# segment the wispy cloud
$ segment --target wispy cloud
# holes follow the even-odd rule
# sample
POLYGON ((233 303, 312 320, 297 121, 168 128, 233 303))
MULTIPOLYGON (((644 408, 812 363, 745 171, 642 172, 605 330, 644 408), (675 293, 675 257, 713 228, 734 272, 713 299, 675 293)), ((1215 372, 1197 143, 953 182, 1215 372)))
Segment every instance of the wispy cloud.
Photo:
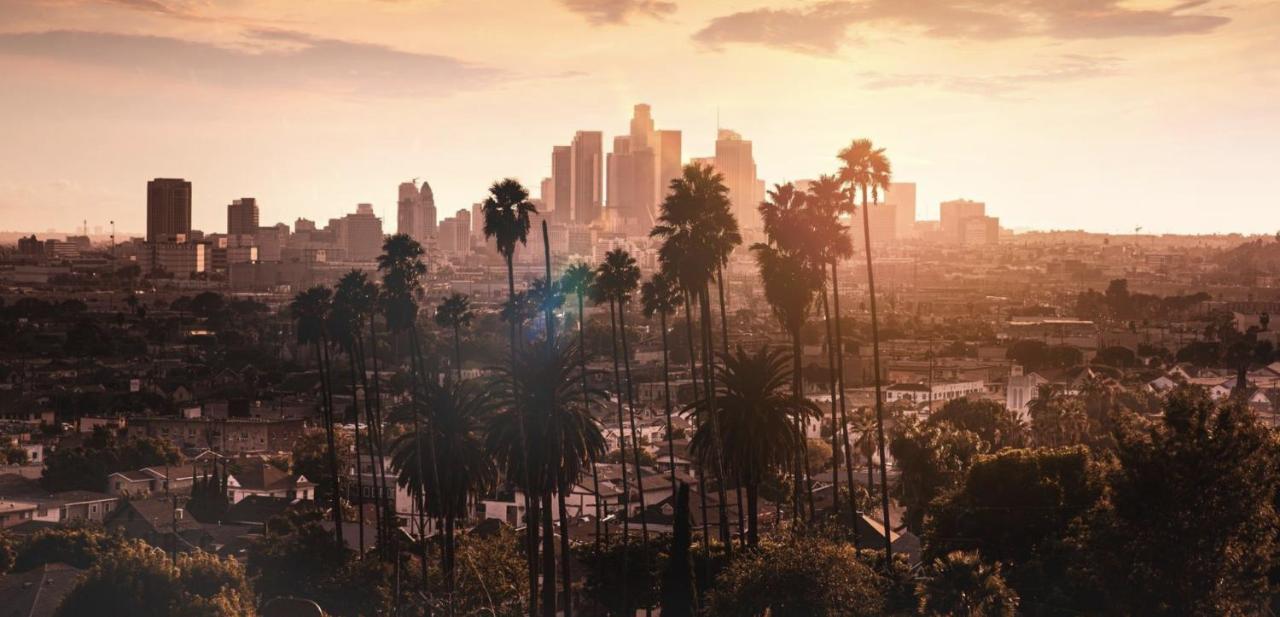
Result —
POLYGON ((1071 82, 1117 74, 1122 61, 1117 57, 1067 54, 1039 68, 1020 72, 985 75, 952 75, 936 73, 894 73, 862 72, 862 87, 870 89, 890 89, 928 86, 963 93, 987 96, 1007 96, 1016 94, 1035 84, 1071 82))
POLYGON ((660 19, 677 11, 677 5, 673 2, 661 0, 559 0, 567 9, 583 16, 592 24, 601 25, 626 23, 632 16, 660 19))
POLYGON ((899 0, 828 0, 791 8, 760 8, 716 17, 692 37, 706 48, 719 49, 728 44, 754 44, 819 55, 834 53, 852 40, 851 32, 858 26, 901 26, 937 38, 976 40, 997 40, 1021 37, 1045 37, 1055 39, 1089 39, 1127 37, 1160 37, 1207 33, 1231 21, 1228 17, 1202 12, 1209 10, 1209 0, 1188 0, 1158 8, 1130 9, 1119 0, 921 0, 910 2, 899 0))
POLYGON ((420 96, 442 96, 461 89, 471 89, 489 84, 502 75, 500 71, 447 56, 412 52, 377 44, 318 37, 290 30, 257 29, 246 31, 246 46, 232 47, 167 37, 65 30, 0 34, 0 55, 35 57, 133 72, 165 79, 232 87, 278 88, 379 97, 420 96))

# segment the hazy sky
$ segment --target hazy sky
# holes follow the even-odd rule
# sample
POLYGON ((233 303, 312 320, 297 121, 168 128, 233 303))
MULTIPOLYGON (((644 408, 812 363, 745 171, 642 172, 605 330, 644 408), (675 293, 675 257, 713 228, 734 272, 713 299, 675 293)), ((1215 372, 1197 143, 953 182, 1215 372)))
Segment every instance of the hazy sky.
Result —
POLYGON ((206 231, 225 231, 225 205, 240 195, 258 197, 264 225, 304 216, 322 221, 370 201, 392 229, 397 183, 417 176, 431 181, 442 216, 482 198, 489 182, 504 175, 520 178, 534 190, 549 171, 550 150, 580 128, 625 133, 633 103, 651 103, 658 127, 684 130, 685 157, 711 154, 717 120, 754 141, 760 174, 769 184, 834 171, 836 151, 854 137, 868 137, 889 150, 898 180, 918 182, 921 218, 936 217, 938 201, 961 196, 984 201, 1006 226, 1188 232, 1275 232, 1280 217, 1280 2, 1246 0, 862 0, 811 2, 788 0, 0 0, 0 229, 72 229, 87 217, 91 228, 114 218, 122 230, 143 230, 146 180, 159 176, 182 176, 194 182, 195 224, 206 231))

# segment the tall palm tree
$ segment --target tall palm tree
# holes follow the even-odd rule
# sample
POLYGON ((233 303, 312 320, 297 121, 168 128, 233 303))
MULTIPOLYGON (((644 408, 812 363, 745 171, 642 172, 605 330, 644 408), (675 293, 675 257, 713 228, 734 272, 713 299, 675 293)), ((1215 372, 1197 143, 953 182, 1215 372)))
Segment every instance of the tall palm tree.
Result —
POLYGON ((718 376, 716 388, 717 403, 713 411, 710 395, 702 398, 687 408, 697 428, 690 447, 696 456, 705 459, 719 455, 735 476, 741 478, 747 490, 748 526, 748 544, 754 547, 758 542, 758 499, 760 483, 771 474, 783 470, 794 462, 804 438, 798 427, 811 418, 818 417, 821 412, 810 400, 795 397, 790 390, 792 379, 791 359, 785 351, 764 347, 751 354, 739 348, 724 359, 725 369, 718 376))
MULTIPOLYGON (((813 218, 804 207, 804 193, 796 191, 793 184, 776 185, 768 194, 769 199, 758 206, 768 242, 754 244, 752 249, 759 267, 766 299, 779 322, 792 340, 792 395, 798 399, 804 399, 802 373, 802 350, 801 333, 822 281, 822 274, 807 253, 807 247, 813 238, 813 218)), ((806 443, 802 441, 794 466, 794 511, 797 517, 803 512, 802 494, 806 495, 812 506, 812 492, 808 485, 807 457, 804 453, 806 443)))
MULTIPOLYGON (((887 466, 879 342, 879 332, 869 220, 868 202, 878 201, 879 193, 888 189, 891 177, 891 166, 883 148, 876 148, 868 139, 857 139, 837 155, 843 164, 838 175, 848 188, 851 201, 861 191, 863 229, 872 335, 876 419, 882 483, 887 487, 887 466)), ((889 498, 887 488, 882 492, 882 513, 885 526, 889 525, 889 498)), ((892 548, 888 533, 885 533, 886 568, 891 562, 892 548)))
MULTIPOLYGON (((514 256, 517 244, 526 245, 530 224, 530 216, 537 213, 536 207, 529 199, 528 191, 516 180, 509 178, 494 182, 489 189, 489 194, 482 204, 484 222, 483 229, 486 239, 492 238, 506 265, 508 284, 508 300, 514 307, 516 300, 514 277, 514 256)), ((527 519, 527 553, 530 587, 530 616, 537 615, 538 564, 537 560, 538 546, 537 507, 534 495, 525 493, 527 519)), ((518 327, 516 319, 509 319, 512 371, 516 367, 518 327)), ((515 416, 522 435, 527 438, 526 428, 523 424, 524 415, 518 412, 515 416)), ((534 487, 533 477, 525 477, 524 484, 528 487, 534 487)), ((526 473, 531 473, 532 467, 526 462, 523 466, 526 473)), ((519 403, 520 399, 517 395, 512 401, 519 403)), ((529 447, 520 450, 527 454, 529 447)))
POLYGON ((853 473, 845 392, 841 315, 839 302, 838 263, 853 256, 853 248, 848 229, 840 220, 841 214, 846 211, 848 201, 837 176, 824 174, 811 183, 804 203, 814 220, 814 237, 810 244, 809 254, 812 259, 823 264, 825 269, 830 269, 831 294, 834 307, 829 307, 825 284, 822 289, 824 318, 826 325, 828 353, 832 379, 832 429, 833 503, 837 520, 839 520, 839 467, 841 458, 845 459, 850 512, 853 517, 857 510, 853 492, 853 473))
MULTIPOLYGON (((420 301, 423 295, 422 278, 426 272, 426 266, 422 261, 423 249, 418 242, 406 234, 397 234, 384 241, 383 251, 377 261, 383 284, 380 300, 388 328, 398 341, 408 337, 410 348, 410 398, 416 402, 422 391, 419 384, 427 381, 420 357, 417 321, 420 301)), ((428 551, 426 539, 426 495, 420 492, 414 495, 421 543, 424 588, 428 587, 427 574, 428 551)), ((422 448, 415 450, 414 471, 421 477, 426 477, 426 467, 423 460, 424 453, 422 448)), ((429 446, 426 453, 433 479, 439 477, 438 462, 429 446)), ((412 413, 413 434, 422 434, 421 416, 412 413)), ((427 432, 428 447, 434 433, 427 432)))
MULTIPOLYGON (((360 270, 351 270, 340 279, 334 291, 331 309, 327 317, 327 326, 337 345, 347 356, 352 398, 352 415, 345 420, 353 422, 356 468, 355 479, 358 502, 357 518, 360 555, 365 555, 365 539, 364 535, 365 519, 363 475, 360 468, 361 454, 369 451, 368 446, 362 448, 360 413, 359 408, 360 376, 363 372, 360 357, 363 352, 361 337, 363 323, 370 306, 364 297, 366 293, 367 277, 360 270)), ((369 393, 366 387, 363 392, 367 402, 369 393)), ((372 429, 368 428, 366 434, 367 439, 372 429)), ((375 478, 375 493, 378 488, 375 478)))
MULTIPOLYGON (((622 409, 622 397, 625 391, 627 411, 631 431, 633 467, 638 491, 639 510, 642 514, 646 507, 640 461, 638 435, 625 319, 626 307, 638 286, 641 274, 635 260, 626 250, 618 248, 607 252, 604 261, 596 268, 595 281, 596 296, 608 301, 611 313, 611 328, 613 339, 621 341, 621 349, 614 347, 615 381, 617 381, 617 367, 619 356, 624 364, 626 387, 618 392, 619 429, 621 441, 625 441, 626 428, 623 424, 622 409), (614 319, 616 307, 616 324, 614 319)), ((647 520, 641 516, 642 541, 647 547, 648 531, 647 520)), ((625 442, 620 449, 623 456, 624 475, 624 492, 630 495, 625 472, 625 442)), ((630 517, 624 515, 624 535, 630 517)))
MULTIPOLYGON (((650 235, 662 241, 659 251, 661 265, 678 283, 685 298, 690 301, 697 300, 700 310, 704 370, 702 376, 709 406, 712 425, 716 424, 714 376, 714 355, 711 351, 711 318, 709 284, 714 274, 725 266, 733 249, 742 242, 736 218, 732 215, 725 178, 710 166, 691 164, 684 168, 681 177, 672 181, 669 192, 661 206, 661 213, 650 235)), ((715 456, 713 461, 717 472, 718 512, 721 539, 727 550, 731 550, 725 484, 727 478, 722 456, 715 456)), ((719 439, 719 431, 713 431, 713 441, 719 439)))
MULTIPOLYGON (((530 479, 534 484, 520 486, 526 494, 541 494, 554 490, 559 494, 562 552, 568 537, 568 518, 564 497, 581 478, 588 464, 603 454, 605 445, 604 438, 593 412, 604 404, 605 394, 597 388, 590 387, 579 362, 577 346, 554 340, 547 345, 528 346, 518 349, 512 366, 499 368, 493 390, 498 401, 497 411, 490 422, 486 440, 487 447, 508 477, 530 479)), ((570 605, 569 586, 571 582, 569 556, 564 552, 561 564, 566 614, 570 605)), ((548 585, 553 585, 554 572, 546 572, 548 585)))
POLYGON ((454 293, 447 297, 436 307, 435 318, 436 324, 443 328, 451 329, 454 340, 454 360, 456 379, 460 382, 462 378, 462 361, 461 356, 460 333, 462 328, 469 326, 474 317, 474 313, 470 307, 470 301, 467 295, 459 293, 454 293))
POLYGON ((669 273, 659 271, 641 286, 641 299, 644 317, 651 319, 655 315, 659 316, 663 359, 664 406, 670 473, 673 495, 674 497, 678 490, 675 466, 674 445, 672 418, 673 409, 670 382, 668 330, 667 320, 683 303, 683 297, 669 273))
POLYGON ((290 305, 290 311, 296 323, 296 336, 299 344, 309 344, 313 346, 317 368, 320 375, 321 389, 321 414, 326 436, 327 456, 330 475, 334 484, 331 491, 331 507, 337 542, 342 543, 342 514, 340 490, 340 477, 336 447, 331 381, 328 360, 328 338, 326 320, 332 301, 332 291, 325 286, 315 286, 297 294, 290 305))
MULTIPOLYGON (((563 293, 572 293, 577 297, 578 354, 583 383, 584 397, 588 386, 587 379, 585 340, 585 298, 594 283, 594 271, 591 266, 585 263, 578 263, 568 267, 562 276, 560 285, 563 293)), ((593 485, 593 491, 596 496, 595 541, 598 549, 601 536, 601 526, 603 518, 603 505, 600 496, 598 477, 594 455, 592 455, 589 462, 593 485)))
POLYGON ((456 524, 459 519, 464 519, 477 498, 490 492, 497 481, 497 468, 485 441, 485 430, 495 411, 497 399, 485 389, 468 382, 448 381, 441 385, 427 380, 419 384, 420 394, 413 402, 396 410, 393 417, 397 421, 427 427, 426 432, 404 432, 391 443, 392 459, 399 471, 398 483, 414 494, 431 494, 432 498, 427 504, 427 515, 443 521, 441 561, 447 591, 452 592, 454 588, 456 524), (434 452, 440 462, 441 474, 420 475, 413 463, 422 456, 422 452, 434 452), (422 418, 414 423, 414 415, 422 418))

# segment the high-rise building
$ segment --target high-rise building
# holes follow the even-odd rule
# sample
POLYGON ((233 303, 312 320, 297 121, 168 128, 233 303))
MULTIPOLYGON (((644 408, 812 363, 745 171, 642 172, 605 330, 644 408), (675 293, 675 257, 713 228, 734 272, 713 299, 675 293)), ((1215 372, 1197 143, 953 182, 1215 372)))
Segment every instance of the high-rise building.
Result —
POLYGON ((732 210, 742 229, 758 229, 760 225, 758 206, 763 196, 752 151, 752 142, 744 139, 736 132, 725 129, 720 129, 716 140, 715 169, 724 175, 724 181, 729 190, 729 198, 732 210))
POLYGON ((259 209, 256 203, 256 199, 251 197, 244 197, 233 201, 227 208, 227 235, 233 237, 255 234, 259 225, 259 209))
POLYGON ((373 261, 381 252, 383 241, 382 221, 374 213, 372 204, 358 204, 356 212, 336 221, 338 245, 346 249, 348 259, 352 261, 373 261))
POLYGON ((599 219, 602 213, 603 185, 603 134, 599 131, 577 131, 571 146, 571 208, 573 212, 573 221, 582 224, 589 224, 599 219))
POLYGON ((672 181, 680 177, 682 173, 682 133, 677 130, 659 130, 658 135, 658 148, 659 153, 657 199, 659 203, 666 197, 672 181))
POLYGON ((898 238, 911 238, 916 236, 914 229, 916 217, 916 184, 912 182, 895 182, 890 184, 884 199, 884 203, 891 205, 896 209, 896 230, 898 238))
POLYGON ((462 252, 469 252, 471 245, 472 223, 472 215, 469 209, 459 209, 455 216, 458 223, 457 238, 458 236, 458 250, 462 252))
POLYGON ((454 253, 459 251, 459 223, 455 217, 447 217, 439 223, 439 233, 437 237, 437 246, 440 251, 447 253, 454 253))
POLYGON ((398 190, 397 213, 397 233, 406 234, 424 244, 435 234, 437 214, 432 191, 428 183, 424 181, 419 188, 415 181, 400 183, 398 190))
POLYGON ((942 235, 947 242, 959 244, 963 242, 964 229, 965 221, 970 218, 985 216, 985 203, 963 199, 959 199, 940 203, 940 226, 942 235))
POLYGON ((614 138, 613 152, 609 154, 607 163, 608 173, 607 189, 611 220, 618 231, 643 231, 652 227, 660 193, 660 153, 659 134, 655 129, 648 104, 636 104, 628 135, 614 138))
POLYGON ((544 199, 558 221, 572 222, 573 212, 571 203, 573 190, 572 179, 573 160, 571 146, 555 146, 552 151, 551 180, 550 195, 544 194, 544 199))
POLYGON ((156 178, 147 183, 147 230, 146 241, 151 242, 171 241, 180 236, 190 235, 192 223, 192 184, 184 179, 156 178))

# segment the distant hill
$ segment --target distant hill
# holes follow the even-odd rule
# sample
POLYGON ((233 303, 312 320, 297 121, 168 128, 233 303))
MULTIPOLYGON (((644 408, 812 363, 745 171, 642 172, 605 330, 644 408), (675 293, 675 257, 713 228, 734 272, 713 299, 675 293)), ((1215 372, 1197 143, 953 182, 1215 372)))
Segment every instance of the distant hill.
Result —
POLYGON ((1280 274, 1280 241, 1268 238, 1242 244, 1219 255, 1214 260, 1230 273, 1251 274, 1266 274, 1275 275, 1280 274))

